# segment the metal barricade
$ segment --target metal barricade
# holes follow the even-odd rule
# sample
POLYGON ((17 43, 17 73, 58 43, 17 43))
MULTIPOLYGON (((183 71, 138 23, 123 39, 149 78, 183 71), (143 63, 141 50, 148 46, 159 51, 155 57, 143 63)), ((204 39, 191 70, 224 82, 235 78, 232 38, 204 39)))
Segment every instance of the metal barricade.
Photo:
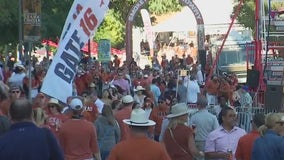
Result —
POLYGON ((237 113, 238 119, 238 126, 243 129, 247 132, 251 131, 251 121, 253 118, 254 114, 261 113, 259 114, 264 114, 264 115, 268 113, 276 113, 277 111, 278 110, 274 110, 266 109, 262 107, 253 107, 249 108, 245 107, 237 107, 235 108, 237 113))

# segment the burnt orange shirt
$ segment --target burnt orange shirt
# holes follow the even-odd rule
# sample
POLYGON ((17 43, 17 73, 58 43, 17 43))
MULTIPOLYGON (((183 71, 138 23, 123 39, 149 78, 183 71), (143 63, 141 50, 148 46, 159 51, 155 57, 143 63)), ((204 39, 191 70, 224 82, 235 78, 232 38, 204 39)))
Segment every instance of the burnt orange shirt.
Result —
POLYGON ((126 140, 128 137, 129 139, 129 129, 128 125, 123 122, 124 119, 129 119, 131 114, 132 110, 131 106, 126 106, 128 107, 125 107, 121 109, 116 111, 114 116, 118 123, 120 127, 121 135, 121 141, 126 140))
POLYGON ((241 137, 239 140, 237 148, 235 155, 235 156, 237 159, 246 160, 250 160, 251 158, 252 151, 253 147, 253 145, 256 139, 260 136, 258 131, 255 131, 255 130, 241 137))
POLYGON ((170 160, 170 158, 164 147, 161 144, 150 139, 145 136, 141 137, 132 137, 129 139, 125 141, 118 143, 112 150, 108 159, 109 160, 170 160))
POLYGON ((60 113, 60 114, 55 115, 49 114, 46 120, 46 124, 47 128, 49 128, 55 136, 57 139, 59 136, 59 130, 60 130, 63 123, 68 119, 70 118, 67 115, 63 114, 60 113))
POLYGON ((86 121, 88 120, 80 119, 71 119, 69 120, 68 120, 63 124, 61 129, 59 133, 59 141, 64 152, 65 160, 71 160, 88 159, 93 158, 93 154, 99 152, 99 149, 97 141, 97 135, 95 127, 93 123, 86 121))
POLYGON ((217 95, 219 86, 220 86, 220 83, 217 81, 209 80, 207 85, 206 86, 206 90, 208 94, 213 95, 217 95))
POLYGON ((98 109, 96 105, 92 103, 89 104, 88 103, 85 109, 82 113, 84 118, 89 121, 93 123, 98 117, 99 115, 98 109))
POLYGON ((154 128, 154 135, 160 135, 161 131, 161 127, 163 119, 164 119, 167 114, 169 110, 169 106, 168 106, 165 104, 159 104, 158 107, 154 107, 150 115, 150 116, 149 120, 150 119, 156 122, 156 124, 154 128))
MULTIPOLYGON (((164 143, 168 152, 168 153, 173 160, 192 160, 193 158, 192 154, 191 156, 190 153, 191 153, 188 146, 189 138, 191 138, 193 139, 193 130, 187 126, 179 124, 180 125, 177 125, 175 129, 172 129, 172 132, 175 139, 175 142, 171 136, 169 129, 168 128, 165 132, 164 139, 164 143), (187 154, 178 146, 181 146, 188 154, 187 154), (179 144, 176 144, 177 143, 179 144)), ((193 141, 195 140, 191 140, 193 141)))

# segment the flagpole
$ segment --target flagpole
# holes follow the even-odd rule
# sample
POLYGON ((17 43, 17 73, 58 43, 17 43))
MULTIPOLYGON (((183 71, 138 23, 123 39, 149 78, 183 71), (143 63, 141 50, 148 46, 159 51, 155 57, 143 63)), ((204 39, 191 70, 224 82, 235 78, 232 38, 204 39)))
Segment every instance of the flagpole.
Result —
POLYGON ((88 53, 90 59, 91 57, 91 47, 90 42, 91 42, 89 38, 88 43, 88 53))

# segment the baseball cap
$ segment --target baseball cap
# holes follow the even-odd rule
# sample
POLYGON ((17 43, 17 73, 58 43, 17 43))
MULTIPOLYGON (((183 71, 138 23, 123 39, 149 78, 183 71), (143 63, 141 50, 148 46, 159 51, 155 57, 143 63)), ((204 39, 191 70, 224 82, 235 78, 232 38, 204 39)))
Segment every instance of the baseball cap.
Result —
POLYGON ((69 105, 71 108, 71 109, 76 110, 81 110, 83 108, 83 104, 81 100, 82 99, 77 98, 73 98, 75 99, 72 99, 69 105))

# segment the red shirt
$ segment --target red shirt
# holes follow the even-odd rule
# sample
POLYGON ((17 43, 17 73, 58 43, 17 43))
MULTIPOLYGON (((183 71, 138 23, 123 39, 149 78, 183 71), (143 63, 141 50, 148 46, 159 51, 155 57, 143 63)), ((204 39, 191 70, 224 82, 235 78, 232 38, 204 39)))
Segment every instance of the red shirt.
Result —
POLYGON ((109 156, 108 160, 170 160, 170 158, 164 147, 160 144, 146 137, 140 137, 136 136, 138 137, 132 137, 128 140, 118 143, 112 150, 109 156))
POLYGON ((99 115, 98 108, 95 104, 91 103, 92 104, 88 104, 82 114, 83 114, 83 117, 87 120, 93 123, 97 118, 99 115))
POLYGON ((49 128, 56 137, 57 139, 59 136, 59 130, 60 130, 63 123, 68 119, 69 119, 67 115, 62 114, 58 114, 56 115, 48 115, 48 117, 46 121, 46 125, 48 129, 49 128))
POLYGON ((97 135, 95 127, 93 123, 86 121, 88 120, 80 119, 72 119, 68 120, 63 124, 59 134, 59 141, 65 155, 65 160, 71 160, 88 159, 92 158, 94 154, 99 152, 99 149, 97 141, 97 135))
POLYGON ((251 158, 252 151, 253 147, 253 145, 256 139, 260 136, 258 131, 257 131, 254 130, 249 133, 241 137, 239 140, 237 148, 235 155, 236 159, 245 160, 250 160, 251 158))
MULTIPOLYGON (((193 139, 193 131, 192 129, 184 125, 178 124, 175 129, 172 129, 173 135, 175 139, 175 142, 171 136, 169 129, 168 129, 165 131, 164 140, 165 145, 168 152, 168 153, 173 160, 192 160, 193 158, 193 156, 192 155, 188 155, 191 153, 188 146, 189 141, 189 137, 193 139), (189 154, 187 154, 178 146, 180 146, 189 154), (176 144, 177 143, 179 144, 176 144)), ((191 140, 193 141, 195 140, 191 140)))
POLYGON ((156 122, 156 124, 154 128, 155 128, 154 131, 154 135, 160 135, 161 131, 161 128, 162 122, 165 117, 168 114, 169 108, 170 107, 164 104, 159 104, 158 107, 154 107, 150 115, 150 116, 149 120, 150 119, 156 122))
POLYGON ((131 114, 132 110, 131 106, 126 106, 128 107, 125 107, 121 109, 116 111, 114 116, 115 116, 116 119, 120 127, 121 133, 121 141, 125 140, 129 138, 129 129, 128 125, 123 122, 123 119, 129 119, 131 114))

